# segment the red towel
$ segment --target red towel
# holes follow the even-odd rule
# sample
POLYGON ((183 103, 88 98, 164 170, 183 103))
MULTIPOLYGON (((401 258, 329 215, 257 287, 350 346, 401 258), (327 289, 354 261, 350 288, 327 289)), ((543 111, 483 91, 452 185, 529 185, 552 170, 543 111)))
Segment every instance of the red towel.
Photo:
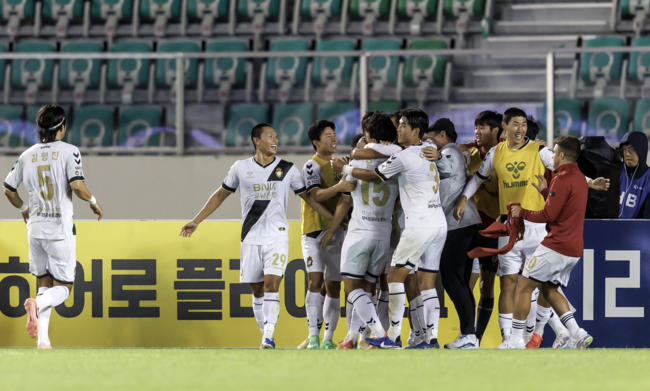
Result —
POLYGON ((514 246, 516 242, 523 239, 525 231, 524 219, 511 217, 511 206, 515 205, 519 206, 519 203, 509 203, 507 206, 508 214, 508 218, 505 224, 498 221, 489 226, 487 229, 479 231, 480 234, 486 237, 496 238, 500 237, 509 236, 509 241, 504 247, 497 249, 485 248, 477 247, 467 253, 470 258, 477 258, 495 255, 500 255, 508 253, 514 246))

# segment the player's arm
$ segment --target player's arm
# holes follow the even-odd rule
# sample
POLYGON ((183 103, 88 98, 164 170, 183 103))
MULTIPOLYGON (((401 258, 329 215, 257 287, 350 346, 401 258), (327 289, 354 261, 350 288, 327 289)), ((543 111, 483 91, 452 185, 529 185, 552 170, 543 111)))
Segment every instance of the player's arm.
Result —
POLYGON ((26 224, 29 217, 29 206, 25 203, 23 201, 17 192, 18 191, 10 191, 5 185, 4 192, 10 203, 17 209, 20 211, 25 223, 26 224))
POLYGON ((82 200, 90 203, 90 207, 94 214, 98 216, 98 222, 103 216, 103 208, 95 198, 89 191, 87 188, 84 180, 77 180, 69 184, 70 186, 77 197, 82 200))
MULTIPOLYGON (((345 164, 344 160, 338 159, 333 159, 331 163, 334 171, 338 173, 343 173, 364 181, 373 182, 377 180, 378 176, 375 171, 358 168, 353 168, 352 166, 345 164)), ((356 181, 353 182, 349 181, 344 181, 344 177, 341 182, 354 183, 356 187, 356 181)), ((347 191, 348 193, 354 189, 347 191)))
POLYGON ((95 215, 98 215, 98 221, 103 217, 103 209, 92 194, 89 192, 85 183, 85 179, 82 164, 82 158, 78 148, 74 147, 66 156, 66 173, 69 184, 71 188, 77 197, 84 201, 89 202, 91 209, 95 215))
POLYGON ((315 201, 313 195, 309 193, 305 192, 303 193, 297 194, 313 209, 319 214, 324 217, 332 221, 334 217, 330 211, 326 208, 319 202, 315 201))
POLYGON ((187 237, 189 238, 194 232, 197 228, 200 223, 208 217, 220 207, 223 202, 231 193, 222 186, 215 192, 211 196, 201 210, 195 217, 192 221, 186 224, 182 229, 179 236, 187 237))
POLYGON ((511 209, 513 217, 519 217, 534 223, 547 223, 557 221, 559 215, 567 201, 569 194, 569 190, 563 181, 554 180, 549 190, 547 199, 543 209, 535 212, 523 209, 519 206, 513 206, 511 209))
POLYGON ((325 249, 326 245, 332 238, 337 228, 339 227, 346 217, 350 208, 352 205, 352 197, 348 194, 343 194, 343 196, 339 199, 334 216, 331 223, 330 229, 324 234, 319 243, 322 249, 325 249))
POLYGON ((484 181, 488 179, 489 175, 494 171, 493 165, 494 147, 488 153, 479 169, 466 184, 463 193, 456 203, 453 214, 455 219, 459 221, 463 213, 464 213, 466 201, 474 195, 484 181))
POLYGON ((364 148, 362 149, 357 149, 353 152, 352 157, 353 160, 366 160, 386 158, 389 156, 385 155, 384 155, 377 151, 373 149, 369 148, 364 148))
POLYGON ((17 191, 17 189, 22 182, 23 167, 22 156, 21 156, 12 168, 5 180, 3 185, 5 194, 10 203, 21 212, 23 219, 26 224, 29 217, 29 205, 22 200, 17 191))
MULTIPOLYGON (((554 152, 547 147, 540 144, 540 157, 545 167, 551 171, 555 171, 553 164, 553 158, 554 152)), ((596 179, 592 179, 586 176, 585 177, 589 187, 595 190, 604 191, 608 190, 610 184, 610 180, 603 177, 600 177, 596 179)))
POLYGON ((310 192, 310 194, 316 202, 322 202, 327 200, 335 196, 339 193, 344 192, 350 192, 354 190, 356 186, 356 182, 353 182, 341 180, 335 185, 327 189, 323 189, 319 187, 313 188, 310 192))

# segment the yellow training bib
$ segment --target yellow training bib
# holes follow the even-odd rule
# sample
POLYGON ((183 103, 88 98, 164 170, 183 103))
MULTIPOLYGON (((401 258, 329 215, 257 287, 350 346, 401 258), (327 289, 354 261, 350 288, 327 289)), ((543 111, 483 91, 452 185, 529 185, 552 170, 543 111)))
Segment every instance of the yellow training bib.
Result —
MULTIPOLYGON (((303 200, 301 200, 301 218, 302 234, 305 235, 314 232, 329 229, 331 224, 330 220, 320 215, 303 200)), ((322 160, 316 154, 309 160, 315 162, 319 165, 321 174, 320 188, 325 189, 333 186, 340 181, 342 175, 334 172, 329 161, 322 160)), ((321 203, 332 213, 334 214, 341 194, 337 195, 321 203)))
MULTIPOLYGON (((500 216, 499 193, 499 185, 496 172, 493 172, 481 185, 473 197, 478 210, 484 213, 488 216, 496 220, 500 216)), ((474 175, 478 170, 483 162, 479 149, 476 148, 472 149, 470 162, 468 169, 471 175, 474 175)))

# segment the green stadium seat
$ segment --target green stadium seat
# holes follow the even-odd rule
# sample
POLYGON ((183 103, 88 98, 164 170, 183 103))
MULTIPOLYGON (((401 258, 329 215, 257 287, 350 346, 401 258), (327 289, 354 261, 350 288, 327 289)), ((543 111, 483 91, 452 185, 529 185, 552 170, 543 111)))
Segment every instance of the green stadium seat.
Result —
POLYGON ((368 112, 379 111, 385 112, 389 114, 401 109, 401 102, 393 101, 388 101, 384 102, 368 102, 368 112))
POLYGON ((437 14, 438 0, 398 0, 397 11, 401 20, 410 20, 410 30, 412 35, 420 35, 421 31, 421 27, 423 22, 435 19, 437 14))
POLYGON ((310 142, 307 130, 310 125, 313 121, 312 104, 289 104, 287 105, 278 105, 274 106, 272 125, 278 134, 280 146, 309 146, 310 142))
POLYGON ((632 25, 637 35, 640 36, 645 24, 648 14, 650 14, 650 0, 621 0, 620 5, 620 9, 622 17, 634 17, 632 25))
MULTIPOLYGON (((631 52, 630 57, 628 75, 628 79, 632 81, 643 82, 642 92, 642 96, 647 98, 650 97, 650 53, 631 52)), ((636 38, 632 43, 632 46, 641 47, 650 46, 650 37, 636 38)))
MULTIPOLYGON (((581 77, 584 82, 589 83, 599 83, 603 84, 609 81, 619 81, 621 76, 623 54, 620 52, 616 53, 583 53, 581 63, 581 77)), ((585 41, 584 47, 623 47, 624 43, 623 39, 615 37, 600 37, 585 41)))
POLYGON ((72 130, 72 144, 85 147, 108 147, 113 146, 114 128, 114 111, 113 107, 99 106, 87 106, 76 109, 74 113, 74 124, 72 130))
POLYGON ((374 32, 374 25, 376 20, 385 20, 389 17, 390 9, 390 0, 350 0, 350 13, 353 18, 359 19, 363 19, 362 32, 366 35, 372 35, 374 32))
POLYGON ((104 31, 107 36, 111 37, 115 35, 118 24, 121 21, 125 22, 131 20, 133 12, 133 0, 92 0, 91 12, 93 19, 97 20, 106 21, 104 31))
MULTIPOLYGON (((332 102, 336 100, 336 91, 339 86, 350 86, 352 75, 353 61, 353 57, 315 57, 313 61, 312 82, 315 86, 326 86, 325 91, 325 101, 332 102)), ((355 42, 351 40, 338 39, 340 40, 323 40, 317 43, 316 47, 316 51, 350 51, 355 50, 355 42)))
MULTIPOLYGON (((108 67, 108 86, 113 88, 122 87, 122 104, 131 104, 133 91, 136 87, 143 87, 148 85, 150 59, 143 59, 129 58, 131 59, 109 60, 108 67)), ((117 42, 112 47, 111 52, 116 53, 139 53, 151 51, 151 44, 143 42, 117 42)))
MULTIPOLYGON (((271 57, 268 61, 267 72, 267 83, 272 86, 279 87, 279 98, 280 102, 285 103, 289 100, 290 92, 294 85, 304 85, 306 77, 307 60, 306 57, 289 57, 275 58, 271 57)), ((270 49, 271 52, 294 51, 298 52, 309 51, 310 45, 308 41, 302 40, 282 40, 273 42, 270 49)))
POLYGON ((6 27, 7 35, 13 37, 17 35, 21 21, 30 21, 34 19, 35 0, 3 0, 0 9, 0 20, 6 21, 6 27))
MULTIPOLYGON (((48 88, 52 86, 54 60, 30 59, 31 60, 14 60, 12 72, 12 86, 16 88, 26 88, 25 99, 25 103, 35 103, 38 89, 42 87, 48 88)), ((44 42, 24 42, 16 45, 15 50, 16 53, 51 53, 55 51, 54 45, 44 42)))
POLYGON ((485 0, 444 0, 443 10, 443 14, 447 17, 458 17, 465 13, 471 16, 479 17, 484 14, 485 4, 485 0))
POLYGON ((244 20, 250 20, 252 23, 252 30, 255 35, 258 36, 263 32, 265 23, 271 20, 277 20, 279 15, 279 10, 280 0, 238 0, 238 9, 237 11, 240 18, 244 20))
POLYGON ((23 109, 22 106, 0 106, 0 147, 9 147, 13 148, 20 147, 22 143, 24 128, 22 117, 23 113, 23 109))
MULTIPOLYGON (((4 60, 0 60, 0 87, 4 87, 4 78, 6 66, 6 61, 4 60)), ((7 46, 4 44, 0 43, 0 53, 6 53, 7 51, 7 46)))
POLYGON ((140 7, 140 16, 145 21, 155 21, 154 28, 154 35, 160 37, 165 35, 166 26, 168 21, 177 21, 180 19, 181 9, 181 0, 141 0, 140 7))
MULTIPOLYGON (((59 83, 64 87, 73 87, 74 91, 73 98, 76 103, 83 101, 85 91, 87 87, 93 88, 97 88, 100 82, 101 64, 101 60, 78 59, 74 60, 62 59, 61 64, 59 78, 59 83)), ((97 53, 102 52, 102 45, 95 42, 69 42, 63 46, 62 52, 69 53, 97 53)))
MULTIPOLYGON (((158 59, 156 63, 156 84, 160 87, 172 87, 171 98, 174 102, 176 98, 176 59, 158 59)), ((173 41, 162 43, 159 48, 159 52, 175 53, 182 52, 187 53, 200 52, 200 47, 197 42, 189 41, 173 41)), ((196 88, 197 78, 198 59, 194 58, 185 60, 185 87, 196 88)))
MULTIPOLYGON (((368 81, 371 86, 370 97, 371 101, 377 101, 381 100, 381 95, 385 86, 395 86, 397 83, 399 64, 399 56, 395 55, 387 56, 380 56, 378 55, 369 57, 368 66, 368 81)), ((382 39, 366 40, 363 45, 363 50, 399 50, 401 46, 400 42, 396 40, 382 39)))
MULTIPOLYGON (((231 58, 227 58, 211 59, 209 58, 205 60, 205 75, 204 80, 207 85, 219 87, 219 97, 222 102, 228 100, 229 94, 233 87, 244 87, 246 80, 246 59, 242 58, 235 59, 231 58)), ((242 40, 236 41, 219 40, 207 44, 207 52, 248 52, 248 44, 242 40)))
MULTIPOLYGON (((417 87, 416 92, 416 97, 419 102, 425 102, 427 95, 427 91, 433 86, 440 86, 444 84, 446 63, 446 56, 440 55, 422 55, 420 56, 409 56, 406 60, 404 70, 404 80, 407 85, 417 87)), ((416 50, 438 50, 447 48, 447 42, 438 40, 418 40, 410 43, 409 49, 416 50)))
POLYGON ((325 31, 325 24, 333 18, 340 18, 342 7, 342 0, 302 0, 301 5, 301 13, 304 18, 309 19, 313 21, 313 28, 316 35, 319 36, 325 31))
POLYGON ((645 134, 650 136, 650 99, 646 98, 647 99, 639 99, 636 104, 634 119, 634 130, 645 133, 645 134))
POLYGON ((360 115, 358 106, 354 103, 324 103, 319 105, 317 119, 327 119, 333 121, 335 124, 338 141, 350 146, 351 140, 355 134, 361 133, 360 122, 360 115))
POLYGON ((233 105, 230 109, 230 116, 227 125, 227 129, 225 139, 225 143, 226 147, 239 147, 252 145, 250 137, 251 131, 254 126, 259 123, 268 122, 268 109, 266 105, 250 104, 244 104, 242 105, 233 105))
POLYGON ((201 20, 201 34, 204 36, 211 36, 214 22, 218 20, 221 21, 227 20, 228 16, 229 6, 228 0, 188 0, 187 16, 192 20, 201 20))
POLYGON ((120 109, 119 118, 118 141, 119 146, 130 147, 146 146, 151 147, 157 147, 162 146, 163 137, 165 130, 162 123, 162 110, 157 107, 129 107, 120 109))
POLYGON ((608 143, 618 143, 628 131, 630 116, 630 105, 628 100, 620 98, 598 98, 593 101, 589 107, 588 124, 588 131, 587 136, 604 136, 608 143))
POLYGON ((67 33, 67 28, 71 20, 81 21, 83 18, 83 0, 43 0, 43 17, 44 19, 57 22, 55 29, 56 35, 60 37, 65 37, 67 33))
MULTIPOLYGON (((554 136, 571 136, 580 137, 583 121, 581 103, 580 99, 554 99, 554 136)), ((547 123, 546 119, 547 111, 546 101, 543 107, 541 116, 539 120, 540 128, 537 138, 543 140, 547 140, 547 123)))
MULTIPOLYGON (((25 146, 31 146, 39 142, 38 137, 38 128, 36 125, 36 120, 38 111, 40 110, 42 106, 32 106, 27 108, 27 112, 26 121, 24 126, 25 130, 23 144, 25 146)), ((70 107, 66 106, 61 106, 64 110, 67 119, 66 124, 67 129, 72 129, 74 123, 68 119, 70 119, 70 107)), ((64 141, 70 142, 70 133, 66 131, 66 140, 64 141)))

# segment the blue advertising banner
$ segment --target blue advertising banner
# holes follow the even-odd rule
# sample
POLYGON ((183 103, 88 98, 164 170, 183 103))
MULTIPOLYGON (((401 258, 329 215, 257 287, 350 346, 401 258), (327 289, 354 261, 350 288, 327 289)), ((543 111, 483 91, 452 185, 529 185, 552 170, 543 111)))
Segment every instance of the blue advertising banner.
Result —
MULTIPOLYGON (((650 348, 650 322, 646 319, 645 307, 650 301, 650 220, 590 220, 585 222, 583 257, 572 272, 568 286, 564 291, 569 300, 576 309, 575 318, 581 326, 595 338, 592 347, 612 348, 650 348)), ((542 346, 547 348, 554 341, 550 336, 544 339, 542 346)))

